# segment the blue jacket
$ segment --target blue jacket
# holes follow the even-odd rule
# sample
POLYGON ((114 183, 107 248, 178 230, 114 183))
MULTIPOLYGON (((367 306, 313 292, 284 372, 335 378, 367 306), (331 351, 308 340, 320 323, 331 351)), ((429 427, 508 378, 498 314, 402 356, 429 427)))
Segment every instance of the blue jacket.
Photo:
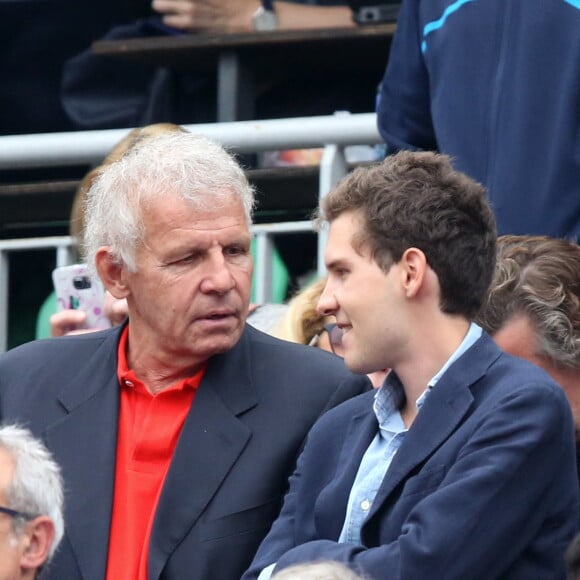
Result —
POLYGON ((540 234, 580 240, 580 0, 404 0, 379 97, 378 114, 379 131, 391 149, 435 149, 454 157, 456 167, 486 185, 497 218, 499 233, 540 234))
POLYGON ((572 417, 563 390, 542 371, 528 362, 503 354, 486 334, 449 367, 432 391, 406 435, 383 480, 361 530, 361 543, 338 543, 350 494, 362 457, 377 432, 377 420, 372 408, 374 393, 359 396, 328 412, 313 426, 291 482, 281 513, 263 542, 243 580, 255 580, 262 569, 277 561, 275 571, 297 563, 328 559, 340 561, 360 570, 370 580, 556 580, 565 578, 563 553, 574 535, 578 520, 578 487, 572 417))

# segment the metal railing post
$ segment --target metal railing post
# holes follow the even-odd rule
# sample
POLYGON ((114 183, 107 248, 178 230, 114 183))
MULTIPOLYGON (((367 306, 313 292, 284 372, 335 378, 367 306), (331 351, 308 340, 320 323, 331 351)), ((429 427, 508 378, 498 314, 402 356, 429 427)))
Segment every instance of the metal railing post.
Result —
MULTIPOLYGON (((348 170, 344 152, 344 148, 336 145, 326 145, 324 150, 320 166, 319 187, 319 204, 327 193, 347 174, 348 170)), ((328 235, 328 229, 325 227, 320 229, 318 233, 317 254, 317 268, 318 276, 321 277, 326 274, 326 269, 324 263, 324 256, 328 235)))
POLYGON ((0 353, 6 351, 8 343, 8 302, 9 280, 9 261, 8 252, 0 249, 0 353))

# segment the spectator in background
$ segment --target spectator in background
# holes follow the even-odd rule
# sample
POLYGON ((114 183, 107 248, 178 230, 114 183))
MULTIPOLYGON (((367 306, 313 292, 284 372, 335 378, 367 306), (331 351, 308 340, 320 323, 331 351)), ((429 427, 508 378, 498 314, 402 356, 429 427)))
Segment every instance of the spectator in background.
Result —
POLYGON ((86 48, 115 24, 127 19, 129 15, 123 0, 77 1, 73 0, 1 0, 0 5, 0 37, 2 41, 0 58, 0 134, 35 133, 72 130, 73 126, 63 108, 60 97, 60 89, 63 66, 65 61, 86 48))
POLYGON ((439 151, 452 156, 456 168, 485 185, 497 220, 499 233, 545 235, 580 241, 580 5, 577 0, 495 0, 479 1, 433 0, 403 0, 378 102, 378 126, 390 153, 402 149, 439 151))
POLYGON ((177 132, 149 139, 101 172, 88 193, 85 235, 87 256, 113 297, 128 299, 129 322, 108 331, 34 342, 8 352, 0 358, 0 417, 26 422, 36 434, 44 434, 62 469, 68 488, 66 540, 48 572, 47 578, 73 580, 87 577, 178 580, 238 580, 278 512, 299 449, 310 426, 324 410, 368 389, 368 380, 351 375, 340 361, 316 350, 279 341, 246 325, 252 270, 250 226, 254 195, 242 169, 220 146, 203 137, 177 132))
POLYGON ((270 578, 270 573, 297 564, 329 559, 339 561, 377 580, 460 579, 478 580, 563 578, 564 554, 578 523, 578 484, 575 467, 572 415, 561 388, 533 364, 504 354, 487 334, 471 320, 479 310, 493 275, 496 252, 495 222, 482 186, 452 168, 448 157, 430 153, 401 152, 375 167, 356 169, 321 201, 322 217, 330 223, 325 259, 329 278, 319 303, 320 312, 334 316, 345 332, 343 339, 345 365, 359 373, 388 367, 392 369, 381 388, 347 402, 323 415, 310 432, 281 511, 243 580, 270 578))
MULTIPOLYGON (((317 347, 342 357, 344 353, 342 343, 343 331, 336 323, 335 316, 327 316, 318 312, 318 304, 326 283, 326 277, 315 281, 299 292, 289 303, 284 316, 277 326, 273 328, 271 334, 279 338, 293 342, 317 347)), ((375 388, 380 387, 389 370, 383 369, 376 372, 368 373, 368 377, 375 388)))
POLYGON ((260 27, 256 20, 256 12, 264 7, 276 16, 271 28, 286 29, 298 29, 344 27, 354 26, 351 12, 345 2, 340 0, 313 0, 300 2, 278 1, 265 3, 260 0, 194 0, 153 0, 152 8, 162 15, 164 24, 183 30, 202 30, 249 31, 260 27))
MULTIPOLYGON (((63 98, 64 108, 76 127, 88 129, 132 126, 164 121, 179 123, 202 123, 216 121, 216 75, 178 71, 165 67, 154 68, 136 63, 94 54, 88 49, 66 62, 63 75, 63 98)), ((155 0, 145 17, 112 29, 103 37, 106 41, 201 32, 216 33, 253 30, 262 28, 254 16, 261 5, 260 0, 155 0)), ((265 19, 281 29, 320 28, 354 26, 349 8, 342 1, 312 0, 306 3, 290 2, 274 2, 273 7, 276 15, 265 19)), ((353 92, 345 91, 342 82, 342 95, 323 84, 310 92, 309 98, 300 103, 299 114, 330 114, 338 109, 350 109, 372 102, 353 92)), ((256 96, 258 118, 296 116, 296 99, 285 94, 297 88, 282 81, 276 80, 275 86, 263 86, 256 96)))
MULTIPOLYGON (((580 246, 569 241, 538 236, 504 236, 499 238, 497 261, 494 277, 487 296, 477 317, 478 321, 504 351, 531 361, 545 370, 562 386, 570 403, 575 420, 578 440, 580 441, 580 246)), ((578 466, 580 479, 580 445, 578 446, 578 466)))
POLYGON ((33 437, 28 430, 12 425, 0 426, 0 579, 5 580, 29 580, 35 578, 54 554, 62 538, 64 526, 63 521, 63 486, 59 468, 44 445, 33 437))

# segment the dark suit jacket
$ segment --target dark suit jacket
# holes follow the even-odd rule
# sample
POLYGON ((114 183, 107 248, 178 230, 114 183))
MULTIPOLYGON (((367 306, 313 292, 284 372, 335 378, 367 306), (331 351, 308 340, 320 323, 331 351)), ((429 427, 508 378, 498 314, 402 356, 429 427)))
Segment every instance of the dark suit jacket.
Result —
MULTIPOLYGON (((186 420, 158 504, 149 547, 149 579, 238 580, 279 511, 297 455, 310 426, 324 410, 371 387, 365 377, 350 375, 340 359, 316 349, 282 342, 247 326, 238 344, 228 353, 212 357, 186 420)), ((64 540, 47 572, 47 577, 62 580, 102 580, 105 575, 113 490, 120 387, 116 378, 118 329, 89 335, 39 341, 17 348, 0 358, 0 411, 2 420, 18 420, 44 439, 62 467, 66 487, 65 502, 66 531, 64 540)))
POLYGON ((362 457, 377 431, 377 421, 372 409, 373 393, 362 395, 325 414, 312 430, 298 464, 281 514, 261 546, 244 580, 253 578, 270 563, 278 562, 276 570, 295 563, 324 559, 340 560, 362 570, 367 577, 379 580, 495 580, 535 580, 564 578, 563 553, 574 534, 578 518, 578 493, 572 420, 569 406, 561 389, 541 370, 524 361, 503 354, 486 334, 449 368, 431 392, 395 456, 361 530, 362 545, 337 543, 344 521, 349 494, 362 457))

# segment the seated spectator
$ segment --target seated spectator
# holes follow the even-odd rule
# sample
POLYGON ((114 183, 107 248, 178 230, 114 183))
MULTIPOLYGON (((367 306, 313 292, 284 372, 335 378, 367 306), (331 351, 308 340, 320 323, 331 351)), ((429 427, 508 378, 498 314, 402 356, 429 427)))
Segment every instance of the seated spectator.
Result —
POLYGON ((578 487, 571 411, 561 388, 543 371, 529 362, 505 354, 473 320, 480 309, 493 276, 496 257, 495 220, 483 186, 453 169, 448 157, 429 152, 401 152, 370 168, 358 168, 344 178, 321 202, 321 216, 330 223, 325 258, 329 278, 318 304, 321 314, 333 315, 343 330, 344 361, 352 371, 369 373, 387 367, 392 369, 380 389, 355 398, 325 413, 310 431, 279 516, 263 541, 244 580, 263 580, 292 565, 330 559, 343 563, 375 580, 461 579, 484 580, 563 578, 564 553, 578 526, 578 487))
MULTIPOLYGON (((86 203, 87 192, 105 167, 119 160, 127 153, 135 148, 140 146, 149 139, 158 135, 177 132, 186 132, 182 127, 169 123, 159 123, 140 128, 133 129, 118 143, 114 147, 98 167, 92 169, 83 179, 77 189, 72 205, 70 221, 70 231, 72 236, 76 238, 78 247, 82 249, 84 242, 84 207, 86 203)), ((84 328, 86 314, 80 310, 66 309, 55 313, 50 316, 50 336, 54 337, 72 333, 80 333, 92 330, 84 328)), ((125 300, 117 300, 107 292, 104 307, 105 313, 113 324, 120 324, 127 315, 127 306, 125 300)), ((37 333, 37 338, 43 338, 49 335, 44 328, 38 328, 37 333)))
POLYGON ((315 563, 292 566, 281 571, 272 576, 272 580, 362 580, 364 579, 345 566, 337 562, 329 561, 325 561, 315 563))
MULTIPOLYGON (((477 319, 504 351, 531 361, 545 370, 562 386, 570 403, 575 420, 578 438, 580 430, 580 245, 564 240, 540 236, 510 236, 499 237, 496 269, 491 286, 477 319)), ((578 450, 579 478, 580 474, 580 444, 578 450)))
POLYGON ((529 360, 547 371, 564 389, 576 417, 580 418, 580 245, 564 240, 540 236, 501 236, 498 241, 498 254, 494 278, 487 297, 477 318, 483 327, 491 334, 502 349, 509 353, 529 360))
MULTIPOLYGON (((185 124, 215 122, 217 103, 215 77, 209 72, 191 72, 114 59, 85 50, 67 62, 64 67, 62 96, 64 109, 76 128, 90 129, 135 126, 164 121, 185 124)), ((147 16, 130 23, 113 27, 102 40, 118 40, 204 31, 208 33, 260 30, 267 28, 292 29, 340 27, 353 27, 351 12, 342 0, 310 0, 306 2, 264 2, 264 6, 257 0, 156 0, 147 16)), ((370 102, 359 90, 348 90, 342 77, 334 75, 318 85, 312 78, 309 82, 309 99, 296 100, 295 82, 289 84, 278 81, 272 87, 270 82, 262 83, 256 94, 256 118, 274 118, 299 115, 330 114, 337 110, 368 110, 370 102), (337 79, 341 80, 341 91, 331 89, 337 85, 337 79), (289 99, 285 93, 294 89, 289 99)))
POLYGON ((345 2, 339 1, 312 0, 305 2, 278 1, 270 2, 255 0, 196 0, 153 0, 153 9, 163 15, 164 25, 183 30, 210 30, 235 31, 260 29, 259 14, 267 11, 273 16, 265 22, 270 22, 269 28, 288 29, 296 29, 342 27, 354 26, 351 12, 345 2))
POLYGON ((0 579, 5 580, 27 580, 35 578, 56 551, 63 534, 63 486, 59 468, 49 452, 39 440, 34 439, 28 430, 12 425, 0 426, 0 579))
POLYGON ((103 169, 87 195, 85 242, 87 258, 115 299, 126 298, 130 315, 125 324, 102 332, 31 342, 0 356, 0 417, 25 422, 37 434, 47 434, 47 443, 59 460, 68 489, 66 538, 46 574, 52 580, 79 580, 83 578, 193 580, 240 578, 278 512, 299 450, 311 425, 324 411, 368 389, 368 381, 349 373, 340 361, 309 348, 277 340, 246 324, 253 267, 250 230, 254 193, 241 166, 222 147, 210 140, 183 131, 154 137, 103 169))

